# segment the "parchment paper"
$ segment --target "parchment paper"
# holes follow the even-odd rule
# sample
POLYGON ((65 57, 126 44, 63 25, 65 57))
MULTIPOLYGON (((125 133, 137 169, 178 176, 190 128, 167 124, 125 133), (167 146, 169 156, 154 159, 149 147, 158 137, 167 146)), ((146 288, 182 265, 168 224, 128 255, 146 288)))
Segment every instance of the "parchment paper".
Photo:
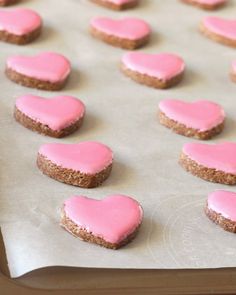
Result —
MULTIPOLYGON (((174 98, 192 101, 199 99, 208 99, 222 104, 227 114, 227 122, 225 131, 210 142, 219 142, 225 140, 235 140, 236 127, 235 116, 236 85, 229 80, 228 74, 231 62, 236 56, 235 50, 213 42, 207 39, 198 32, 198 23, 207 13, 174 0, 157 1, 143 0, 139 8, 123 12, 113 12, 97 6, 86 0, 28 0, 19 5, 36 9, 44 18, 44 28, 42 36, 32 44, 23 47, 1 43, 0 66, 0 115, 1 131, 0 136, 1 150, 0 221, 7 253, 11 276, 16 277, 37 268, 56 265, 67 266, 117 268, 150 268, 159 269, 236 267, 236 236, 221 229, 208 220, 205 216, 203 210, 208 193, 216 189, 229 189, 236 192, 236 188, 206 182, 187 173, 178 165, 178 158, 183 144, 193 140, 175 134, 158 123, 157 114, 158 101, 165 98, 174 98), (85 102, 87 109, 87 115, 83 126, 80 131, 64 139, 57 140, 37 134, 27 130, 15 122, 12 115, 16 97, 28 93, 49 97, 59 94, 25 88, 9 81, 4 75, 5 59, 12 54, 35 54, 44 50, 53 50, 64 54, 72 61, 73 71, 69 83, 61 93, 77 96, 85 102), (88 33, 88 25, 91 17, 104 15, 120 18, 127 15, 141 17, 149 22, 154 30, 151 43, 141 50, 152 53, 165 52, 177 53, 185 59, 187 67, 186 75, 182 83, 169 90, 157 90, 137 84, 126 77, 119 71, 119 61, 124 51, 110 46, 92 38, 88 33), (142 204, 145 214, 143 225, 138 236, 132 243, 117 252, 80 241, 61 229, 59 225, 61 206, 64 200, 72 195, 80 194, 99 199, 116 192, 133 196, 142 204), (115 156, 114 168, 110 177, 101 187, 88 190, 78 188, 57 182, 41 174, 35 163, 37 152, 41 144, 52 142, 76 143, 85 140, 98 140, 108 145, 113 149, 115 156)), ((233 18, 236 10, 236 2, 231 0, 228 6, 212 14, 233 18)))

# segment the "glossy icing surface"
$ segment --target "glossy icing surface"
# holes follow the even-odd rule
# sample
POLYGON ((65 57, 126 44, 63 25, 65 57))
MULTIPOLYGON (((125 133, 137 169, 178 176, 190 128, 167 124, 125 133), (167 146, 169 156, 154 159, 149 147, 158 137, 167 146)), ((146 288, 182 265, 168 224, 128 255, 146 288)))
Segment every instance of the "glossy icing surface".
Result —
POLYGON ((207 4, 212 5, 219 4, 227 2, 227 0, 194 0, 194 2, 202 4, 207 4))
POLYGON ((183 60, 179 56, 172 54, 167 53, 157 54, 149 54, 138 52, 129 52, 124 54, 122 61, 126 68, 139 73, 148 75, 160 79, 167 80, 172 78, 180 74, 184 71, 185 65, 183 60))
POLYGON ((236 143, 232 142, 223 142, 225 143, 215 144, 189 143, 185 144, 183 148, 183 153, 191 159, 199 164, 209 168, 214 168, 214 169, 228 173, 236 174, 236 143))
POLYGON ((67 217, 68 217, 76 224, 94 235, 102 238, 108 242, 113 243, 119 243, 134 231, 140 224, 142 220, 143 212, 141 207, 137 201, 127 196, 116 194, 118 195, 112 195, 100 200, 91 199, 83 196, 74 196, 64 202, 64 209, 67 217))
POLYGON ((17 8, 17 9, 6 10, 4 9, 0 9, 0 31, 6 31, 15 35, 24 35, 29 33, 35 30, 41 26, 42 22, 41 18, 37 13, 30 9, 17 8))
POLYGON ((97 30, 101 31, 106 34, 111 35, 113 35, 122 38, 133 40, 143 38, 150 34, 151 30, 149 25, 144 21, 140 19, 128 17, 117 20, 112 19, 107 17, 97 17, 91 20, 91 26, 97 30))
POLYGON ((107 2, 113 3, 119 5, 129 3, 135 2, 138 0, 104 0, 107 2))
POLYGON ((236 221, 236 193, 228 191, 222 190, 218 190, 213 192, 208 195, 208 208, 220 214, 224 217, 233 221, 236 221))
POLYGON ((26 56, 18 55, 12 56, 7 59, 7 67, 23 75, 45 81, 48 81, 54 83, 59 82, 65 80, 70 73, 71 69, 70 62, 63 55, 51 52, 44 52, 34 56, 26 56))
POLYGON ((164 99, 159 104, 159 109, 169 118, 190 128, 196 129, 201 131, 205 131, 211 129, 216 126, 220 124, 224 121, 225 115, 224 110, 217 104, 213 102, 202 100, 190 103, 179 100, 171 99, 164 99))
POLYGON ((236 40, 236 19, 232 20, 226 19, 220 17, 212 16, 208 16, 203 19, 203 24, 205 28, 214 33, 233 40, 236 40))
POLYGON ((98 142, 87 141, 76 144, 72 144, 52 143, 42 145, 39 150, 39 153, 58 166, 88 174, 94 174, 99 172, 103 170, 111 164, 113 159, 113 154, 110 148, 103 144, 98 142))
POLYGON ((80 100, 70 96, 58 96, 51 99, 45 99, 45 98, 33 95, 25 95, 20 97, 16 101, 16 105, 17 109, 32 119, 49 127, 53 130, 60 130, 65 128, 69 126, 81 118, 82 118, 85 112, 85 106, 80 100))

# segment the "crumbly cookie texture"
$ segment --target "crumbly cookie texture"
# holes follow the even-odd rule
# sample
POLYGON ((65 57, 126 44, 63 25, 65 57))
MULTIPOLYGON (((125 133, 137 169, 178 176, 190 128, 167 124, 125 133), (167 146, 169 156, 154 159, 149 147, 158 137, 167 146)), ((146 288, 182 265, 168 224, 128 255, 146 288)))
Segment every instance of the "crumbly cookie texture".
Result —
POLYGON ((121 70, 124 74, 140 84, 144 84, 151 87, 162 89, 171 87, 177 84, 182 80, 184 73, 185 65, 183 60, 178 56, 174 54, 165 53, 159 54, 148 54, 140 52, 128 52, 123 55, 121 63, 121 70))
POLYGON ((14 116, 17 122, 29 129, 36 132, 53 137, 63 137, 70 134, 79 129, 82 124, 85 113, 85 107, 82 101, 74 97, 70 96, 58 96, 48 99, 41 97, 33 95, 23 95, 25 96, 18 97, 16 101, 15 106, 14 116))
POLYGON ((204 18, 200 24, 199 28, 201 33, 210 39, 219 43, 232 47, 236 47, 236 21, 234 20, 229 20, 214 16, 209 16, 204 18))
POLYGON ((204 0, 180 0, 184 3, 193 5, 202 9, 209 10, 214 10, 219 8, 223 6, 227 3, 227 0, 210 0, 212 1, 204 0))
POLYGON ((73 235, 87 242, 94 243, 110 249, 118 249, 133 240, 137 234, 142 221, 143 213, 142 209, 138 202, 132 198, 127 196, 117 194, 109 196, 102 200, 96 200, 88 198, 84 196, 74 196, 65 201, 62 209, 61 226, 73 235))
POLYGON ((113 10, 117 10, 118 11, 132 8, 137 6, 139 1, 140 0, 120 0, 116 1, 110 0, 89 0, 92 2, 102 6, 113 10))
POLYGON ((30 9, 18 8, 17 9, 5 10, 2 9, 0 12, 0 28, 1 26, 0 35, 0 40, 6 42, 15 44, 22 45, 32 42, 34 40, 40 35, 42 27, 42 20, 39 14, 30 9))
POLYGON ((199 177, 205 180, 218 183, 227 184, 231 185, 236 184, 236 142, 226 142, 214 144, 197 143, 193 142, 194 143, 188 143, 183 146, 182 152, 180 158, 180 163, 183 168, 194 175, 199 177))
POLYGON ((208 195, 208 200, 205 208, 205 212, 206 214, 209 218, 211 220, 217 224, 225 230, 236 234, 236 194, 233 192, 222 190, 218 190, 213 192, 208 195))
POLYGON ((69 76, 71 70, 71 66, 69 61, 63 55, 51 52, 44 52, 34 56, 23 56, 21 55, 11 56, 7 59, 6 68, 5 72, 7 77, 14 82, 23 86, 45 90, 49 90, 53 91, 62 89, 66 83, 69 76))
POLYGON ((63 182, 68 184, 85 188, 91 188, 99 186, 107 179, 110 174, 112 169, 113 153, 107 146, 98 142, 82 142, 78 144, 46 144, 41 146, 38 153, 37 162, 38 168, 46 175, 58 181, 63 182))
POLYGON ((221 106, 213 102, 205 100, 201 100, 193 102, 186 102, 181 100, 171 99, 165 99, 159 102, 159 120, 161 124, 171 129, 178 134, 203 140, 208 139, 216 135, 222 131, 224 127, 225 113, 221 106))
POLYGON ((0 0, 0 6, 6 6, 14 4, 20 1, 21 0, 0 0))
POLYGON ((90 25, 90 31, 93 36, 98 39, 104 42, 114 46, 119 47, 126 49, 131 50, 138 48, 148 43, 150 36, 151 30, 149 25, 144 21, 140 19, 128 17, 120 19, 113 19, 106 17, 96 17, 91 20, 90 25))

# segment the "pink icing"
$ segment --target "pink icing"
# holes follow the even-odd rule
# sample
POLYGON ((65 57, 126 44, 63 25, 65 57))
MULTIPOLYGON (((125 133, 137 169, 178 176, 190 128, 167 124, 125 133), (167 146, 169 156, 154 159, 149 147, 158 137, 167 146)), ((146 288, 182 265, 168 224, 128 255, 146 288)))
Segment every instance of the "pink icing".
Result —
POLYGON ((161 79, 165 80, 170 79, 179 74, 183 72, 185 67, 184 61, 179 57, 177 55, 165 53, 159 54, 147 54, 139 52, 129 52, 125 54, 122 59, 122 62, 127 68, 137 72, 161 79))
POLYGON ((46 99, 38 96, 30 95, 20 96, 16 101, 16 106, 18 110, 19 110, 27 116, 36 121, 48 126, 54 130, 60 130, 67 127, 83 117, 85 111, 85 107, 83 103, 79 100, 74 97, 68 96, 59 96, 52 99, 46 99))
POLYGON ((196 129, 201 131, 205 131, 210 129, 220 124, 224 121, 225 115, 224 110, 218 104, 208 101, 201 100, 191 103, 178 100, 171 99, 167 99, 160 102, 159 105, 160 110, 168 117, 173 120, 185 125, 187 127, 196 129))
POLYGON ((105 145, 98 142, 86 141, 88 142, 82 142, 78 144, 69 144, 55 143, 45 144, 40 147, 39 153, 58 166, 69 169, 82 172, 82 173, 93 174, 97 173, 101 171, 111 164, 113 159, 113 154, 110 148, 105 145))
POLYGON ((118 36, 119 37, 133 40, 142 38, 150 34, 151 30, 150 31, 150 26, 144 21, 140 19, 136 18, 127 17, 119 20, 114 20, 110 18, 106 17, 96 17, 98 18, 94 18, 91 22, 91 26, 100 31, 104 32, 105 34, 118 36))
POLYGON ((138 0, 104 0, 107 2, 113 3, 118 5, 123 4, 135 2, 138 0))
POLYGON ((227 2, 227 0, 194 0, 194 2, 202 4, 207 4, 211 5, 223 3, 227 2))
POLYGON ((120 195, 112 195, 100 200, 96 200, 81 196, 74 196, 64 202, 64 209, 67 217, 69 217, 74 223, 90 232, 94 235, 102 238, 108 242, 113 243, 118 243, 123 240, 134 231, 141 224, 143 213, 142 209, 138 202, 128 196, 120 195))
POLYGON ((233 221, 236 221, 236 193, 228 191, 220 190, 219 190, 209 194, 208 199, 208 208, 220 214, 224 217, 233 221))
POLYGON ((16 55, 17 56, 12 56, 7 59, 7 67, 23 75, 45 81, 49 81, 53 83, 62 81, 66 79, 70 73, 71 69, 70 63, 63 55, 51 52, 44 52, 33 57, 16 55))
POLYGON ((218 17, 210 16, 203 18, 203 24, 205 28, 214 33, 233 40, 236 40, 236 20, 229 20, 218 17))
POLYGON ((199 164, 209 168, 214 168, 214 169, 228 173, 236 174, 236 143, 230 142, 225 142, 218 144, 211 144, 213 145, 198 143, 188 143, 184 145, 183 149, 183 153, 191 159, 199 164))
POLYGON ((42 22, 41 18, 37 13, 32 10, 28 9, 18 8, 19 9, 5 10, 1 9, 0 12, 0 31, 6 31, 13 34, 18 35, 23 35, 31 32, 35 30, 41 26, 42 22))

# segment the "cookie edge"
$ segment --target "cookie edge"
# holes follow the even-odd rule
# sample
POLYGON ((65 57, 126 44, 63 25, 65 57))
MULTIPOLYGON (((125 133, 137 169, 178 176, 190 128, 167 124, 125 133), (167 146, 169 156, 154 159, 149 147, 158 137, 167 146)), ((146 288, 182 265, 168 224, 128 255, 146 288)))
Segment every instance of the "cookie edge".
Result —
POLYGON ((217 170, 213 168, 209 168, 198 163, 191 159, 183 152, 182 152, 179 159, 179 163, 185 170, 193 175, 210 182, 225 184, 230 185, 235 185, 236 183, 236 174, 229 173, 219 170, 217 170))
POLYGON ((55 91, 60 90, 64 87, 68 80, 69 76, 69 75, 63 80, 62 81, 54 82, 46 81, 35 78, 21 74, 7 66, 6 65, 5 74, 8 78, 9 79, 17 84, 27 87, 32 88, 43 90, 51 91, 55 91))
POLYGON ((163 80, 159 79, 155 77, 150 76, 146 74, 142 74, 136 71, 134 71, 126 67, 126 66, 122 61, 120 67, 120 68, 123 74, 127 76, 136 82, 140 84, 143 84, 147 86, 159 89, 167 89, 172 87, 175 86, 181 82, 184 76, 184 70, 180 73, 176 75, 169 79, 163 80))
POLYGON ((177 134, 202 140, 207 140, 219 134, 223 131, 225 123, 225 120, 221 123, 210 129, 203 131, 198 130, 200 129, 196 129, 189 127, 188 127, 182 123, 180 123, 168 117, 165 113, 160 110, 159 110, 158 114, 159 122, 164 126, 170 129, 177 134))
POLYGON ((57 165, 48 159, 43 155, 39 153, 38 152, 37 159, 37 165, 38 167, 43 173, 44 174, 53 179, 70 185, 78 186, 82 188, 94 188, 100 186, 110 175, 112 168, 113 163, 110 164, 100 171, 94 174, 89 174, 78 171, 72 169, 64 168, 60 166, 57 165))
POLYGON ((107 34, 97 29, 91 25, 90 28, 90 33, 93 37, 106 43, 113 46, 118 47, 129 50, 133 50, 141 47, 145 45, 149 42, 150 38, 150 33, 146 36, 141 38, 135 39, 132 40, 132 39, 123 38, 115 36, 116 35, 107 34))
POLYGON ((199 31, 206 37, 218 43, 235 48, 236 48, 236 39, 234 40, 231 39, 218 34, 211 31, 206 28, 206 26, 204 26, 203 22, 201 22, 199 27, 199 31))
POLYGON ((124 246, 132 241, 136 236, 142 223, 142 220, 140 223, 131 233, 118 243, 113 243, 109 242, 102 238, 94 235, 90 233, 75 223, 67 216, 63 206, 62 211, 60 225, 68 232, 74 236, 79 238, 86 242, 93 243, 98 245, 109 249, 116 250, 124 246))
POLYGON ((226 5, 226 2, 219 3, 213 4, 197 3, 196 1, 192 0, 179 0, 182 2, 189 5, 192 5, 199 8, 206 10, 215 10, 220 8, 226 5))
POLYGON ((34 132, 48 136, 56 138, 61 138, 69 135, 73 133, 79 129, 82 126, 84 118, 84 114, 78 119, 69 125, 59 130, 55 130, 51 129, 48 125, 42 123, 31 118, 22 112, 15 105, 14 112, 14 117, 16 121, 24 127, 34 132))
POLYGON ((218 225, 226 231, 233 233, 236 233, 236 222, 224 217, 222 214, 218 213, 217 212, 213 210, 208 207, 208 201, 207 203, 204 210, 207 217, 216 224, 218 225))
POLYGON ((128 9, 133 8, 137 6, 139 2, 139 0, 135 0, 131 2, 122 4, 116 4, 103 0, 89 0, 92 2, 103 7, 114 10, 119 11, 128 9))

